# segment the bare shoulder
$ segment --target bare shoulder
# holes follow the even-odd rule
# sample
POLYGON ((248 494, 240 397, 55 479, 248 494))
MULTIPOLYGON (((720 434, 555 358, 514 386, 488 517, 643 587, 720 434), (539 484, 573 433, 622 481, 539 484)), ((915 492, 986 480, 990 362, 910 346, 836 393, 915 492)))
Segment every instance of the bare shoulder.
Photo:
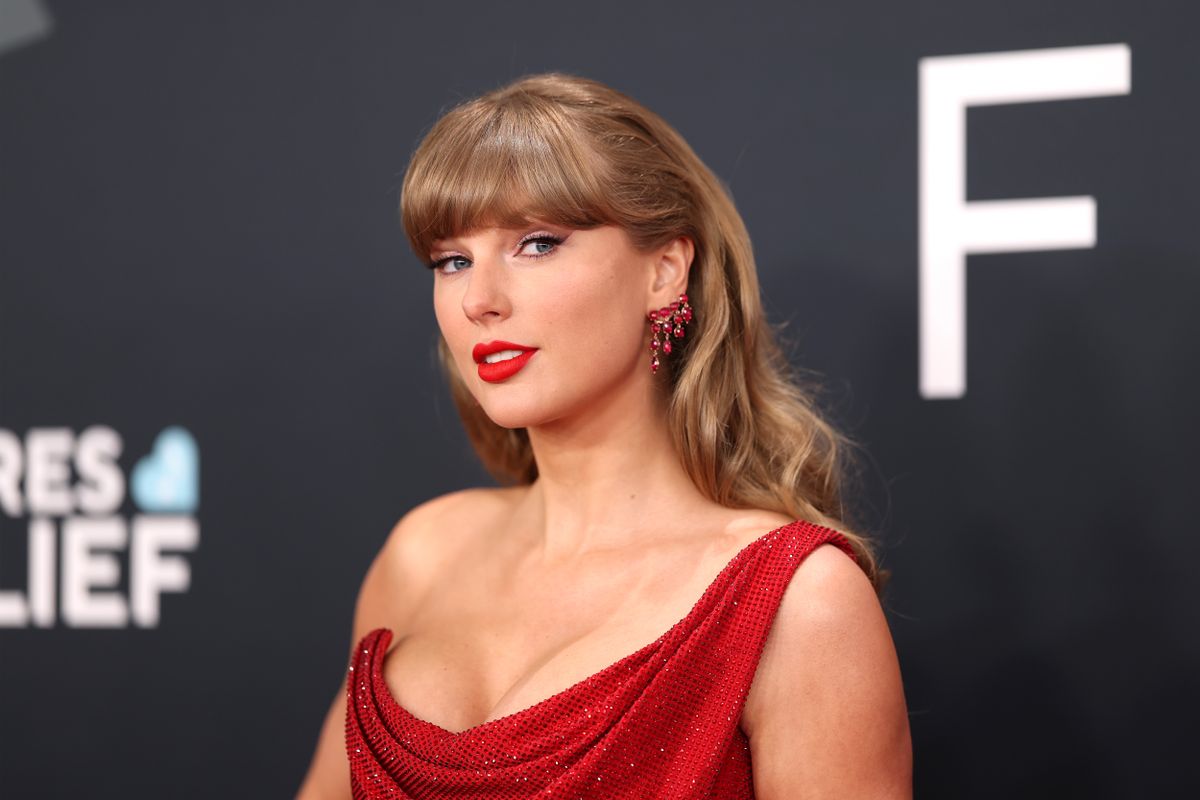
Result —
MULTIPOLYGON (((422 594, 435 584, 441 567, 463 543, 464 539, 499 516, 518 499, 520 490, 492 489, 472 489, 440 496, 413 508, 396 522, 366 572, 357 596, 350 646, 351 650, 370 631, 381 628, 402 632, 422 594)), ((349 773, 344 748, 346 681, 344 677, 327 714, 309 770, 296 798, 349 797, 349 773)), ((354 660, 351 651, 347 661, 354 660)))
POLYGON ((788 688, 776 685, 780 680, 789 685, 798 683, 797 663, 805 666, 800 674, 813 677, 814 682, 825 680, 827 676, 820 674, 825 668, 835 669, 842 675, 848 667, 870 671, 895 660, 890 633, 874 588, 862 569, 836 545, 824 544, 812 551, 797 568, 781 600, 761 659, 755 684, 770 688, 788 688))
POLYGON ((418 569, 423 565, 430 565, 456 550, 475 532, 485 528, 508 512, 527 489, 523 487, 511 488, 472 488, 441 495, 414 507, 396 523, 381 550, 381 556, 418 569))
POLYGON ((773 511, 756 509, 729 511, 730 517, 725 527, 727 531, 741 535, 752 540, 790 523, 795 521, 786 515, 773 511))
MULTIPOLYGON (((423 593, 436 583, 441 568, 465 542, 468 536, 485 529, 520 497, 521 490, 497 489, 471 489, 437 497, 410 510, 395 524, 368 569, 359 590, 355 609, 348 661, 353 661, 353 649, 367 633, 378 628, 388 628, 402 635, 412 613, 423 593)), ((349 772, 344 750, 346 681, 344 677, 327 714, 309 770, 296 798, 349 797, 349 772)))
POLYGON ((360 589, 356 609, 354 631, 355 641, 374 628, 402 626, 415 601, 435 583, 445 566, 471 544, 471 538, 491 528, 495 520, 503 518, 526 490, 519 488, 473 488, 441 495, 412 508, 396 522, 367 571, 360 589))
POLYGON ((887 632, 878 597, 868 577, 853 559, 834 544, 823 544, 814 549, 798 567, 785 593, 777 615, 777 625, 794 633, 816 635, 831 629, 874 629, 875 633, 887 632), (883 629, 877 629, 877 623, 883 623, 883 629))
POLYGON ((746 705, 741 725, 751 740, 757 794, 761 799, 842 796, 895 798, 911 797, 911 747, 906 707, 898 662, 888 625, 873 586, 857 564, 836 546, 824 544, 813 551, 797 568, 778 609, 746 705))
POLYGON ((731 551, 739 550, 765 535, 794 521, 788 516, 772 511, 756 509, 728 509, 720 508, 713 516, 714 523, 719 522, 715 527, 721 531, 721 535, 727 542, 727 548, 731 551))

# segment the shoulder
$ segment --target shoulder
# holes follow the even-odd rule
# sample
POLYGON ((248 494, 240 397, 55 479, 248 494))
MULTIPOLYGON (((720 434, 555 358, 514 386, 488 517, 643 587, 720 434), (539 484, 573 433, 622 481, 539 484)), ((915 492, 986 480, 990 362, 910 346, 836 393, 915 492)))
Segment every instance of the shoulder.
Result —
POLYGON ((743 548, 768 534, 786 526, 795 520, 787 516, 773 511, 758 509, 729 509, 715 505, 705 523, 696 526, 718 532, 716 539, 722 548, 719 556, 726 559, 743 548))
POLYGON ((473 488, 441 495, 412 508, 395 523, 368 569, 360 587, 356 606, 354 632, 355 641, 374 628, 400 626, 417 598, 435 584, 443 569, 470 545, 472 538, 491 529, 519 499, 527 488, 473 488))
POLYGON ((511 488, 472 488, 445 494, 422 503, 404 514, 393 527, 380 551, 381 558, 416 567, 436 561, 442 556, 456 549, 476 531, 488 529, 507 513, 527 490, 527 486, 511 488))
POLYGON ((789 582, 776 613, 760 662, 756 684, 770 686, 780 679, 796 683, 796 663, 805 664, 804 674, 823 679, 819 673, 822 667, 844 668, 849 664, 833 663, 843 658, 852 659, 860 666, 868 667, 872 665, 859 663, 869 657, 884 659, 890 655, 889 649, 880 646, 884 641, 890 646, 890 634, 875 591, 866 575, 851 558, 836 545, 827 543, 817 547, 803 559, 789 582), (869 642, 877 646, 868 651, 861 651, 860 646, 869 642))
POLYGON ((905 797, 911 790, 911 749, 906 709, 896 653, 884 614, 871 582, 853 560, 832 544, 818 546, 797 568, 779 606, 747 700, 742 725, 751 742, 757 788, 762 783, 761 797, 847 796, 905 797))
POLYGON ((470 488, 444 494, 426 501, 415 507, 402 516, 393 529, 393 535, 403 531, 414 532, 445 523, 459 523, 473 520, 478 521, 479 516, 488 517, 511 508, 529 490, 527 486, 501 488, 470 488))
POLYGON ((853 559, 836 544, 826 543, 818 546, 804 558, 788 585, 777 613, 772 637, 785 638, 827 635, 833 631, 864 630, 882 622, 884 628, 875 632, 887 632, 878 597, 868 577, 853 559))

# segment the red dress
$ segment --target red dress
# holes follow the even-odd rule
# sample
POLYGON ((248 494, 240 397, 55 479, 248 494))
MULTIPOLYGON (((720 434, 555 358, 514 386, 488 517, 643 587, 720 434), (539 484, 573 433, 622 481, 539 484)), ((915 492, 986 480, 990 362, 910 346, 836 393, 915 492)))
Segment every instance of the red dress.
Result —
POLYGON ((526 709, 457 733, 413 716, 396 702, 384 681, 382 666, 393 633, 384 627, 366 634, 356 649, 347 682, 346 741, 354 800, 370 798, 465 798, 495 800, 534 798, 644 798, 745 800, 754 797, 748 740, 739 727, 741 712, 775 613, 795 568, 817 546, 831 542, 853 557, 848 542, 836 530, 800 520, 776 529, 744 547, 716 577, 686 617, 653 642, 565 690, 526 709))

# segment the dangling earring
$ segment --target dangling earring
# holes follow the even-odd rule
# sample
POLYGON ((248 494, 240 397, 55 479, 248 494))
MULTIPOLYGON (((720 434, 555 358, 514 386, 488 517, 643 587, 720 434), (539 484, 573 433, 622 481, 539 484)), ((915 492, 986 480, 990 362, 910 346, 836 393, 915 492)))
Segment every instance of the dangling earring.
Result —
POLYGON ((685 327, 693 320, 693 313, 686 294, 681 294, 678 300, 655 311, 648 312, 648 318, 651 324, 652 336, 650 347, 651 358, 650 365, 652 373, 656 373, 660 365, 660 354, 665 355, 672 353, 672 338, 678 339, 684 337, 685 327))

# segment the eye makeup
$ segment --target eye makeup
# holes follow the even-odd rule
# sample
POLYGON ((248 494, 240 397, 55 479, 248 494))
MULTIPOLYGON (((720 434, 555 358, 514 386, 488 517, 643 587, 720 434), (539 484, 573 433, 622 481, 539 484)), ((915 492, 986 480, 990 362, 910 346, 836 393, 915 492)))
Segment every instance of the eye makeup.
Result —
MULTIPOLYGON (((543 230, 524 235, 516 246, 516 254, 531 258, 541 258, 553 254, 556 250, 569 237, 556 234, 543 230), (522 253, 526 246, 534 243, 543 243, 551 245, 551 249, 544 252, 538 252, 522 253)), ((455 251, 448 251, 435 254, 426 265, 430 270, 441 271, 445 264, 460 259, 469 263, 470 259, 455 251)), ((460 267, 453 272, 459 271, 466 267, 460 267)))

